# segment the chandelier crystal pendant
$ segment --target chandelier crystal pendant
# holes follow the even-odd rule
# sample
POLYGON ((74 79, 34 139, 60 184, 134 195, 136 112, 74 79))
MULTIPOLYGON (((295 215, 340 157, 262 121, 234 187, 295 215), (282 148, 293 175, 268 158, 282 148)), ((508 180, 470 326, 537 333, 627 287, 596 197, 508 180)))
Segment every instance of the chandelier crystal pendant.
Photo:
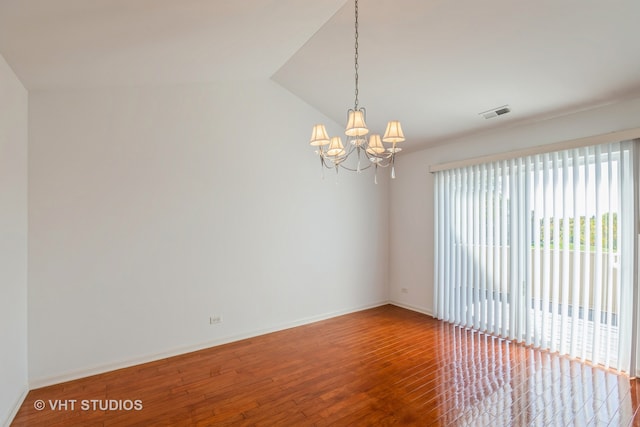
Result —
POLYGON ((391 166, 391 178, 395 178, 395 155, 402 150, 397 145, 405 140, 400 122, 396 120, 388 122, 385 132, 381 139, 380 134, 370 133, 366 123, 366 109, 359 106, 358 92, 359 88, 358 39, 358 0, 355 0, 355 53, 354 57, 355 73, 355 97, 354 108, 347 111, 347 123, 345 131, 347 145, 346 149, 340 136, 329 137, 324 124, 317 124, 313 127, 310 145, 318 148, 315 153, 319 155, 322 170, 326 169, 335 169, 337 173, 339 168, 359 172, 374 166, 374 180, 377 184, 377 168, 391 166), (355 168, 349 166, 344 162, 355 152, 357 156, 357 164, 355 168), (361 161, 362 156, 366 156, 367 161, 365 166, 362 166, 361 161), (391 145, 385 147, 383 142, 391 145))

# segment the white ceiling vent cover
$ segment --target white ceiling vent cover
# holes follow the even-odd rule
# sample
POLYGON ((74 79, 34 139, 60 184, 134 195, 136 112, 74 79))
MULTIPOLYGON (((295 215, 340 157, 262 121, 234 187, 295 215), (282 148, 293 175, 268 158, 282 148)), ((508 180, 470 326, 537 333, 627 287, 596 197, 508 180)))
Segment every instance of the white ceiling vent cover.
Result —
POLYGON ((504 105, 499 107, 479 113, 479 115, 482 115, 485 119, 489 119, 495 117, 509 113, 511 109, 509 105, 504 105))

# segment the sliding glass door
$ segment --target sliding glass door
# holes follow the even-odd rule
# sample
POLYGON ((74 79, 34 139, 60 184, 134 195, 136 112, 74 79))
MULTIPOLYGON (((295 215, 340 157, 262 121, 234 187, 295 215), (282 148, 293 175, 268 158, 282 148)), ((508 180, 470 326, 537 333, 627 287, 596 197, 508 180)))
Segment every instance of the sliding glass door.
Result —
POLYGON ((437 172, 435 178, 435 228, 436 232, 435 289, 436 314, 440 319, 626 371, 630 371, 633 315, 634 206, 632 142, 588 147, 524 157, 437 172))

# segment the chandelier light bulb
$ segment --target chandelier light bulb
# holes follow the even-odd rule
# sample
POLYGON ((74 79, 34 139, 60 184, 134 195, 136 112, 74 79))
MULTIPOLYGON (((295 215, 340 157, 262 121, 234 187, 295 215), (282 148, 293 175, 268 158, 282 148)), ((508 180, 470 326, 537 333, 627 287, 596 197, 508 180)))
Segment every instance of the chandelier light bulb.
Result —
POLYGON ((325 126, 322 124, 317 124, 313 127, 310 145, 315 146, 319 146, 326 145, 330 143, 330 139, 326 130, 325 126))
POLYGON ((367 135, 370 132, 365 123, 364 111, 362 109, 358 110, 349 110, 348 115, 348 120, 346 128, 345 133, 348 136, 354 137, 367 135))
POLYGON ((382 154, 386 151, 382 143, 381 138, 379 134, 372 134, 369 139, 369 143, 367 149, 366 148, 367 153, 374 156, 382 154))
POLYGON ((328 149, 326 153, 327 156, 336 157, 342 156, 345 152, 341 137, 337 136, 331 138, 330 143, 328 149))
POLYGON ((385 142, 392 143, 396 143, 405 141, 405 139, 400 122, 398 121, 389 121, 384 135, 382 139, 385 142))

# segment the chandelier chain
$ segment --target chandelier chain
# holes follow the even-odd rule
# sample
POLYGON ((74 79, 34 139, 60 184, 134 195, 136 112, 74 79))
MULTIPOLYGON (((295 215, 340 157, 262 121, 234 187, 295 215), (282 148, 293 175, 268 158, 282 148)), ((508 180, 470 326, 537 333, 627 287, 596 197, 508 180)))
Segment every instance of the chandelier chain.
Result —
POLYGON ((359 68, 358 59, 358 35, 359 37, 358 28, 358 0, 355 0, 355 54, 354 58, 355 66, 355 105, 354 110, 358 110, 359 99, 358 98, 359 92, 358 83, 359 77, 358 72, 359 68))

